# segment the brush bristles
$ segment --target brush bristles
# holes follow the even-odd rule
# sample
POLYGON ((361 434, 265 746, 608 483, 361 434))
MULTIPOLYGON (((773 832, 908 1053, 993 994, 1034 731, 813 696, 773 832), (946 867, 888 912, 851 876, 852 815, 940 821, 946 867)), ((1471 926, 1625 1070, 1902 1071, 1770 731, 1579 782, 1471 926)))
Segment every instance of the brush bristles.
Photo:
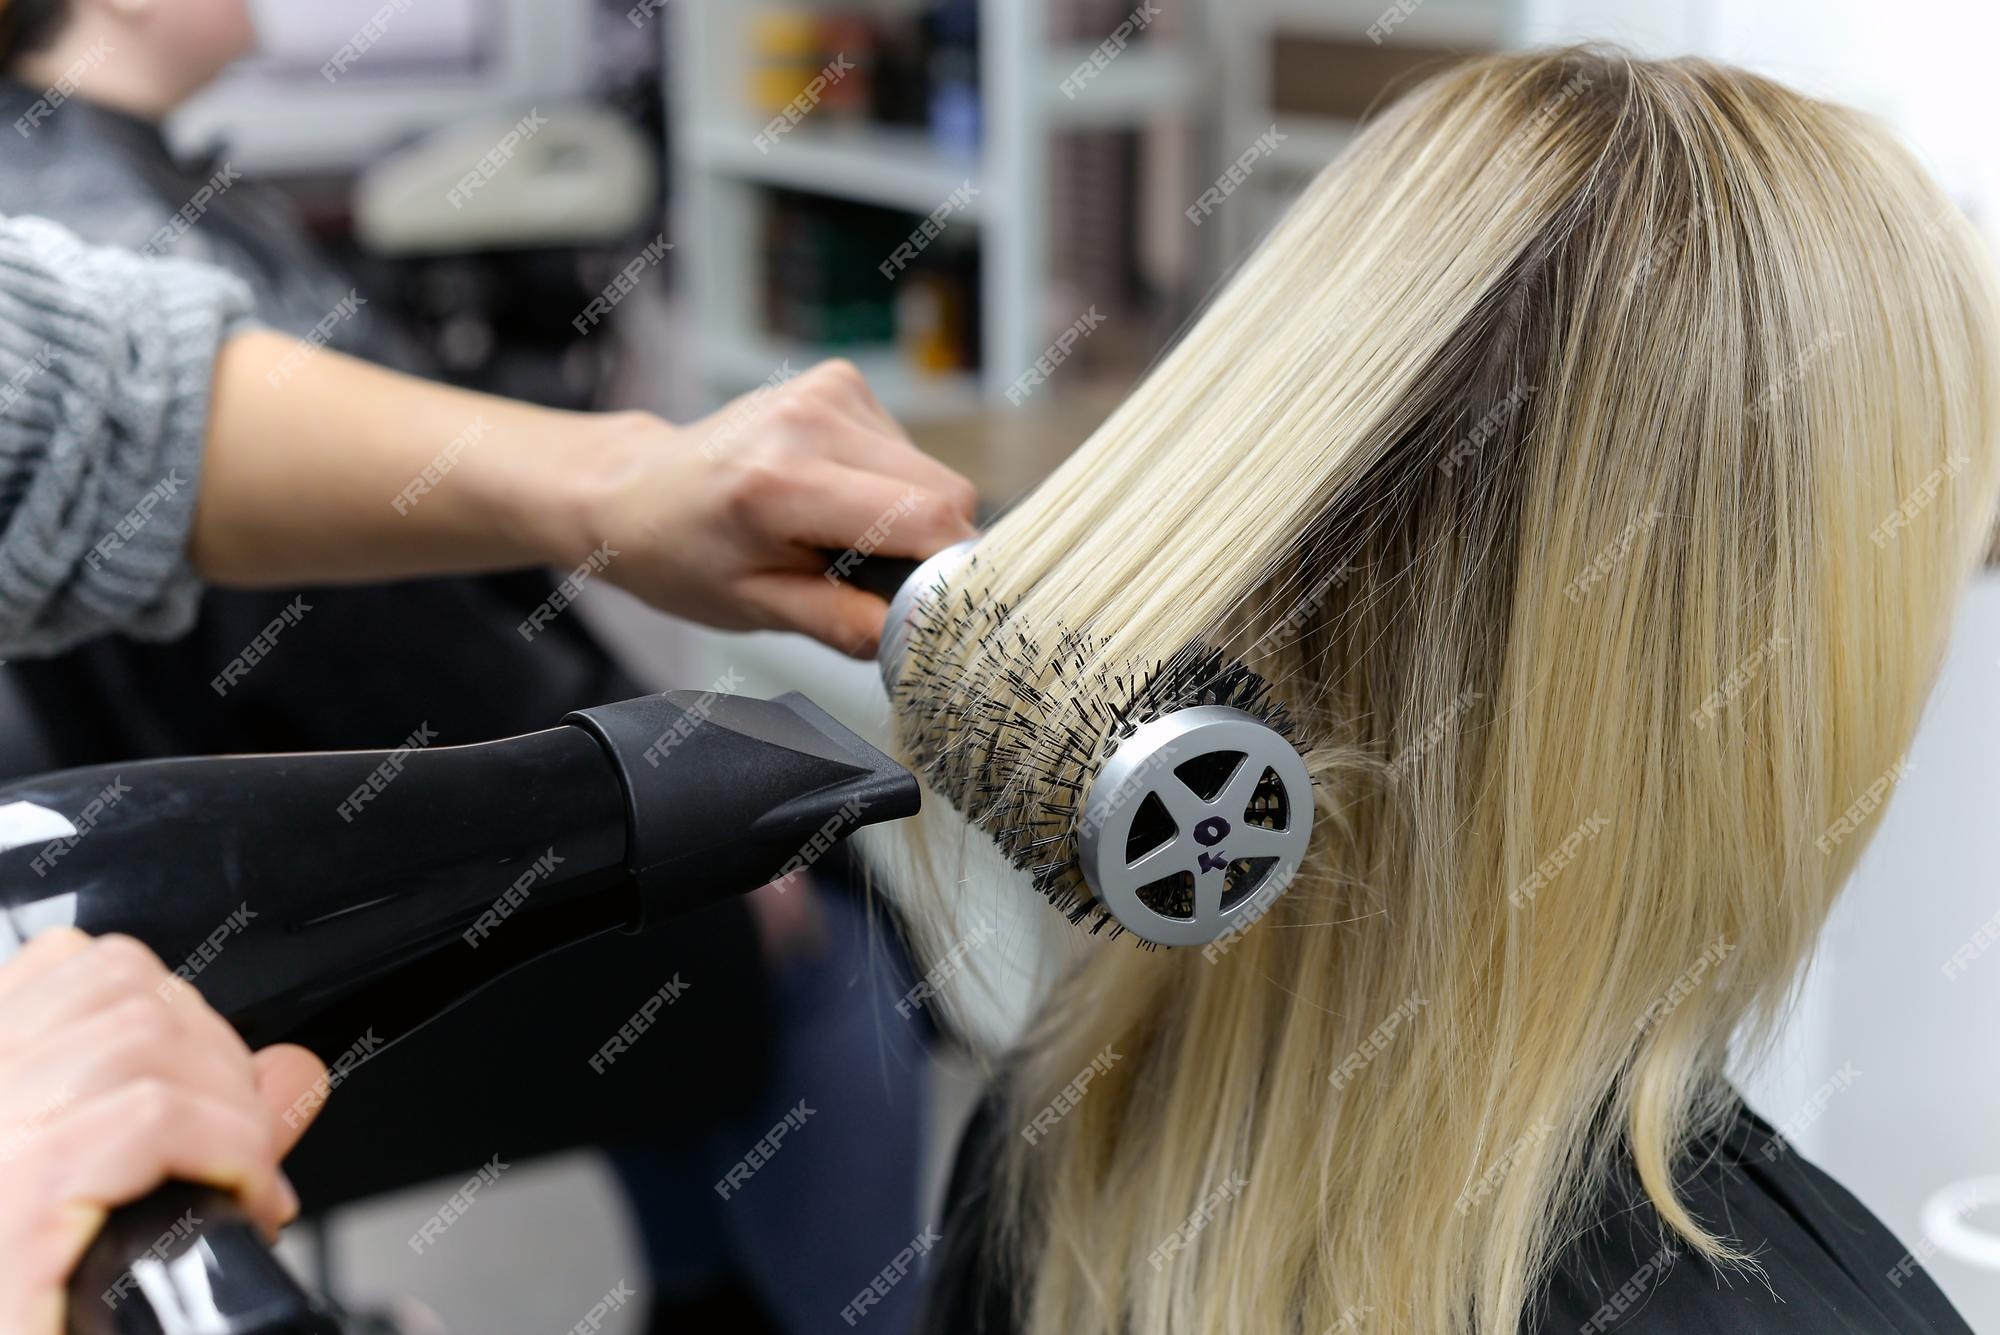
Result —
POLYGON ((903 741, 927 783, 994 839, 1004 856, 1073 924, 1118 936, 1124 929, 1093 896, 1078 867, 1078 833, 1090 784, 1115 747, 1144 724, 1176 710, 1204 705, 1226 705, 1245 711, 1289 738, 1294 722, 1265 679, 1216 648, 1197 642, 1150 666, 1119 670, 1099 662, 1103 641, 1064 627, 1045 643, 1012 627, 1010 605, 974 597, 962 587, 950 595, 922 602, 912 616, 906 667, 894 690, 903 741))

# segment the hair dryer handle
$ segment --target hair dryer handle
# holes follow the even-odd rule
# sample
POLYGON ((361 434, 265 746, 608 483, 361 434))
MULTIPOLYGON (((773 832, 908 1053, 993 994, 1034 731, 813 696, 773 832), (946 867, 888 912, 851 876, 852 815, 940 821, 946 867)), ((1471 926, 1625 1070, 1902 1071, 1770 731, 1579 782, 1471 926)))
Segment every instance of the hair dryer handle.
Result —
POLYGON ((282 1265, 233 1198, 215 1189, 174 1182, 114 1211, 72 1275, 68 1298, 68 1335, 339 1335, 340 1325, 282 1265))

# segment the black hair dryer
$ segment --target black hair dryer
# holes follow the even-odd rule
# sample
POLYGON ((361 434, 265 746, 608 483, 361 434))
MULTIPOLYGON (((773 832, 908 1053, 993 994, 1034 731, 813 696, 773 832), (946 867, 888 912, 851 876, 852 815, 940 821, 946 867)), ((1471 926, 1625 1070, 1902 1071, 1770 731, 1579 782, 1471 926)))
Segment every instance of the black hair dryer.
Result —
MULTIPOLYGON (((397 750, 179 759, 63 771, 0 788, 0 960, 38 931, 57 925, 136 936, 182 973, 253 1046, 295 1040, 330 1060, 366 1033, 388 1044, 521 963, 604 931, 639 928, 777 878, 861 826, 915 814, 920 795, 915 777, 795 692, 770 700, 682 690, 573 713, 546 731, 476 745, 432 747, 422 728, 397 750)), ((69 1328, 73 1335, 340 1335, 343 1319, 292 1280, 227 1196, 180 1183, 116 1211, 71 1281, 69 1328)))

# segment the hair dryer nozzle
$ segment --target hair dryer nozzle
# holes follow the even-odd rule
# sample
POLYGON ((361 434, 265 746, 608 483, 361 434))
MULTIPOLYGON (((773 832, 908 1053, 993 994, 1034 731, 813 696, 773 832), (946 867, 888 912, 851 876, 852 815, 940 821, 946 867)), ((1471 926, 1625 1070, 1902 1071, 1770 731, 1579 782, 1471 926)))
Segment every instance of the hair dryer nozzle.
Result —
POLYGON ((680 911, 809 866, 838 841, 862 826, 913 815, 921 803, 916 777, 796 692, 768 700, 710 692, 675 691, 570 714, 565 721, 588 729, 610 754, 629 803, 628 869, 642 892, 647 917, 680 911))

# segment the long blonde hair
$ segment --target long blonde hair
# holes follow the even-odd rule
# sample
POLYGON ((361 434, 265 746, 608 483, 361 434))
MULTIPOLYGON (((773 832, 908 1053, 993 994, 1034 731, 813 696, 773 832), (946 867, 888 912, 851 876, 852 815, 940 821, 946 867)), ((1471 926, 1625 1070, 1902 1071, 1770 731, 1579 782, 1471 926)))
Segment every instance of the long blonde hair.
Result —
MULTIPOLYGON (((1864 117, 1717 64, 1572 49, 1480 59, 1448 70, 1389 108, 1319 177, 1185 337, 1074 457, 982 540, 973 596, 1003 608, 1006 634, 1088 629, 1107 664, 1155 661, 1200 638, 1249 663, 1299 717, 1316 786, 1316 829, 1306 871, 1255 927, 1217 950, 1143 951, 1097 941, 1057 983, 1010 1056, 995 1238, 1020 1281, 1022 1329, 1032 1334, 1388 1331, 1513 1333, 1616 1155, 1628 1157, 1668 1226, 1723 1264, 1749 1263, 1676 1202, 1677 1154, 1728 1107, 1722 1068, 1732 1036, 1768 1034, 1900 768, 1996 500, 1994 292, 1973 232, 1902 149, 1864 117)), ((1057 716, 1085 676, 1045 669, 1036 684, 1057 716)))

